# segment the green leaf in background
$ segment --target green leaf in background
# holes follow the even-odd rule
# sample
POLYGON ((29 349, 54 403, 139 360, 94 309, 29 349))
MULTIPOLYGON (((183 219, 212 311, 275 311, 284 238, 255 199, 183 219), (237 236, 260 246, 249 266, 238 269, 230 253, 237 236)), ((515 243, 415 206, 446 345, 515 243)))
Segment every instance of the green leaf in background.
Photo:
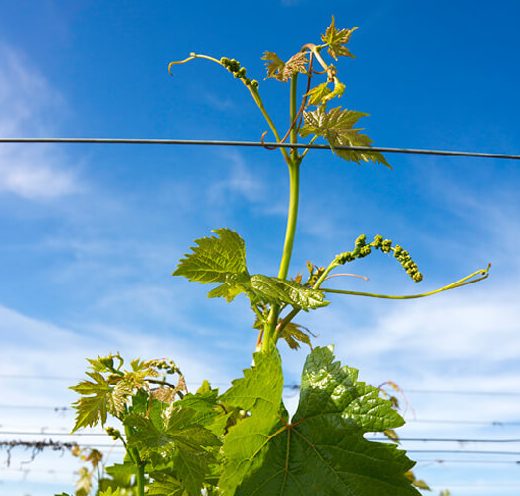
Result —
POLYGON ((192 248, 192 253, 187 255, 180 261, 178 266, 173 275, 176 276, 184 276, 189 280, 204 283, 226 283, 229 276, 234 276, 247 274, 245 242, 236 232, 225 228, 215 230, 216 236, 206 237, 195 240, 196 246, 192 248))
POLYGON ((186 492, 182 483, 171 475, 162 473, 156 474, 154 472, 154 481, 147 486, 147 495, 154 496, 185 496, 189 493, 186 492))
POLYGON ((291 422, 280 415, 268 433, 266 420, 255 409, 251 409, 251 417, 232 428, 224 444, 224 453, 228 460, 229 467, 223 477, 224 495, 247 496, 305 496, 311 494, 334 496, 420 496, 404 474, 415 464, 407 458, 405 453, 392 444, 368 441, 364 437, 365 433, 395 428, 403 424, 402 418, 393 410, 390 402, 379 397, 379 390, 357 380, 357 370, 339 365, 329 348, 316 348, 307 358, 303 373, 299 407, 291 422), (240 465, 247 467, 247 471, 239 470, 240 465), (240 435, 235 434, 240 428, 240 435))
POLYGON ((342 150, 335 149, 339 146, 353 146, 370 147, 372 142, 369 137, 361 133, 361 129, 354 128, 360 118, 367 116, 368 114, 336 107, 327 111, 322 107, 310 112, 304 112, 304 124, 300 131, 301 136, 305 137, 311 134, 315 134, 324 138, 328 141, 333 151, 339 156, 345 159, 356 163, 367 162, 371 162, 380 163, 389 167, 388 163, 382 154, 378 152, 366 151, 342 150))
POLYGON ((111 488, 106 488, 108 489, 99 492, 99 496, 120 496, 120 492, 119 488, 118 488, 114 490, 111 488))
POLYGON ((129 414, 124 420, 126 426, 130 428, 130 434, 127 440, 129 448, 136 448, 143 459, 162 464, 171 464, 173 474, 181 483, 189 495, 199 495, 202 486, 211 464, 215 462, 215 456, 211 449, 221 445, 220 439, 202 425, 203 417, 195 409, 186 407, 181 399, 161 416, 153 416, 146 418, 139 415, 129 414))
POLYGON ((251 414, 231 429, 224 439, 223 451, 226 459, 219 485, 225 496, 233 496, 237 488, 248 474, 257 470, 261 467, 268 443, 270 439, 269 435, 280 420, 283 379, 280 357, 276 349, 269 353, 255 353, 254 358, 255 365, 251 368, 244 371, 244 378, 233 381, 233 385, 221 398, 221 402, 226 405, 242 409, 251 414))
POLYGON ((323 42, 327 45, 330 56, 337 60, 339 56, 343 56, 354 57, 354 56, 345 45, 349 42, 352 34, 352 33, 359 28, 355 27, 350 29, 337 29, 335 26, 335 20, 333 16, 330 26, 326 30, 325 34, 321 37, 323 42))

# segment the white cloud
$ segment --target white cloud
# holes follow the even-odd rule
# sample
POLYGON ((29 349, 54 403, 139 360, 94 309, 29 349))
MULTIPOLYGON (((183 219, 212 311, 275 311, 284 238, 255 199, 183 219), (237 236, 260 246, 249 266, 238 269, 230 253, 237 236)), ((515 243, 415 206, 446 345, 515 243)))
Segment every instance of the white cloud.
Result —
MULTIPOLYGON (((0 136, 40 136, 54 132, 53 123, 64 111, 63 102, 59 94, 53 90, 45 79, 23 55, 0 43, 0 136)), ((65 170, 66 156, 54 147, 47 145, 4 145, 0 146, 0 192, 7 192, 27 199, 46 200, 74 193, 80 190, 75 170, 65 170)))
POLYGON ((234 195, 239 196, 252 203, 257 203, 261 201, 264 196, 265 190, 262 180, 257 176, 253 175, 248 169, 246 161, 240 152, 232 149, 221 152, 224 159, 231 163, 231 170, 227 177, 223 177, 212 185, 209 193, 210 197, 210 202, 217 204, 227 203, 229 195, 234 195))

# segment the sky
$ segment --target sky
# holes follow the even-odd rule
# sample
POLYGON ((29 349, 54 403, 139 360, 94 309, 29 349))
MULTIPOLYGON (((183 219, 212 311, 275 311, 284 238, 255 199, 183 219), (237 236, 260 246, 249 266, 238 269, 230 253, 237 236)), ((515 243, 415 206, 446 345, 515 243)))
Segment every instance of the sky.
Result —
MULTIPOLYGON (((318 42, 333 14, 339 27, 359 26, 349 46, 356 57, 337 63, 347 88, 341 106, 371 114, 362 125, 379 146, 520 153, 518 37, 518 1, 342 1, 274 0, 262 2, 219 2, 60 0, 0 1, 0 137, 101 137, 258 140, 267 127, 244 87, 217 66, 200 60, 178 67, 168 76, 167 63, 193 52, 237 58, 258 81, 267 108, 280 129, 288 125, 287 86, 267 79, 260 55, 267 49, 287 59, 307 42, 318 42)), ((231 304, 205 297, 209 288, 170 276, 193 240, 224 226, 238 231, 246 241, 250 271, 275 275, 282 247, 288 190, 287 172, 278 152, 260 149, 94 145, 0 145, 0 439, 36 439, 42 436, 9 433, 54 432, 53 439, 69 440, 74 414, 66 408, 76 397, 66 388, 83 375, 87 358, 118 351, 128 358, 170 357, 179 364, 192 388, 206 378, 223 387, 250 365, 256 338, 246 302, 239 298, 231 304)), ((440 287, 492 263, 491 276, 484 282, 421 300, 391 301, 342 296, 330 297, 331 305, 298 320, 317 334, 314 345, 334 344, 338 359, 360 370, 360 378, 375 385, 392 380, 404 390, 403 413, 408 422, 400 431, 402 438, 520 439, 520 257, 520 164, 510 160, 386 155, 393 168, 346 163, 326 151, 312 151, 302 165, 300 220, 290 274, 305 271, 306 260, 323 266, 361 234, 382 234, 409 249, 425 276, 419 287, 413 284, 391 258, 378 254, 358 262, 351 270, 370 279, 337 279, 336 287, 375 292, 408 293, 440 287)), ((518 494, 520 476, 518 464, 520 443, 426 443, 402 442, 417 462, 416 473, 438 491, 448 488, 453 496, 518 494), (517 455, 452 453, 448 450, 512 451, 517 455)), ((44 452, 25 465, 31 453, 15 450, 9 468, 0 452, 0 494, 41 496, 71 490, 78 463, 67 454, 44 452)), ((297 384, 306 351, 291 352, 282 345, 286 384, 297 384)), ((298 397, 288 388, 287 401, 293 408, 298 397)), ((118 449, 112 449, 107 459, 117 459, 118 449)))

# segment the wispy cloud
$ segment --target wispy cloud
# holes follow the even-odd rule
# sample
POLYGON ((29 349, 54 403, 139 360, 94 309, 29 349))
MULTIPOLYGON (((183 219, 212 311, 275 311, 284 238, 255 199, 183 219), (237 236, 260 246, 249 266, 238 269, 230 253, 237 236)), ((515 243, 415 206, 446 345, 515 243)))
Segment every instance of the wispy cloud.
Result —
MULTIPOLYGON (((53 133, 54 129, 52 123, 59 115, 64 113, 64 103, 60 96, 25 56, 0 42, 0 136, 39 136, 53 133)), ((0 191, 17 195, 27 199, 38 200, 47 200, 78 192, 81 188, 77 176, 77 167, 54 147, 45 145, 3 145, 0 149, 0 191)))
POLYGON ((261 178, 257 177, 248 169, 246 161, 240 152, 232 149, 220 153, 231 165, 229 174, 223 177, 212 185, 210 191, 210 201, 214 203, 225 203, 230 194, 239 196, 251 203, 257 203, 261 201, 265 193, 265 188, 261 178))

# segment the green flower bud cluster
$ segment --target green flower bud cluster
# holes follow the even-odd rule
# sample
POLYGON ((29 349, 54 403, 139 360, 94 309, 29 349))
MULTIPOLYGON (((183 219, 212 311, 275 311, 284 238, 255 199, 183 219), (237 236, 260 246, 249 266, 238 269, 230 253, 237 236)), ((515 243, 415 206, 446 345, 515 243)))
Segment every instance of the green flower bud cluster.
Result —
POLYGON ((106 434, 115 440, 117 440, 122 439, 122 435, 120 431, 112 427, 109 426, 105 428, 105 432, 108 433, 106 434))
POLYGON ((408 252, 399 245, 392 246, 392 240, 383 238, 380 234, 375 235, 372 242, 367 243, 366 234, 361 234, 355 241, 355 245, 354 250, 350 251, 344 252, 336 256, 335 260, 338 265, 343 265, 348 262, 351 262, 357 259, 364 258, 372 252, 372 248, 380 250, 384 253, 394 252, 394 256, 414 282, 422 282, 423 276, 419 270, 417 265, 413 260, 408 252))
POLYGON ((155 368, 159 370, 163 370, 167 374, 174 374, 181 373, 176 365, 172 360, 164 359, 154 359, 147 361, 147 365, 155 368))
POLYGON ((421 282, 423 278, 422 274, 419 270, 417 264, 413 260, 408 252, 409 251, 404 250, 400 245, 396 245, 393 249, 395 257, 406 271, 409 276, 416 282, 421 282))
POLYGON ((235 59, 230 59, 226 57, 221 57, 220 62, 234 77, 242 80, 246 86, 250 86, 255 89, 258 87, 258 81, 250 79, 246 76, 247 72, 246 68, 241 66, 240 62, 235 59))

